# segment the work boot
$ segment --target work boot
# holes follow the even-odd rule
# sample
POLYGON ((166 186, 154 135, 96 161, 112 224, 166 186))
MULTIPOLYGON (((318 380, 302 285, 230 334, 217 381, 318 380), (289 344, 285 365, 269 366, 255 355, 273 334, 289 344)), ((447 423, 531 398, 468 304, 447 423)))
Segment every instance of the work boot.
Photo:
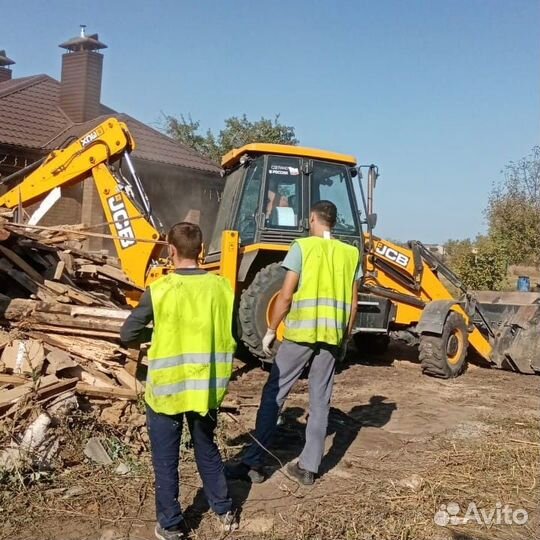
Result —
POLYGON ((311 472, 300 467, 298 463, 289 463, 286 467, 287 473, 299 482, 304 485, 313 485, 315 480, 315 473, 311 472))
POLYGON ((167 529, 163 528, 157 523, 155 527, 155 535, 158 540, 187 540, 187 535, 185 531, 185 528, 180 525, 176 526, 171 529, 167 529))
POLYGON ((238 520, 236 515, 233 511, 229 511, 224 514, 216 515, 219 521, 224 532, 231 532, 237 530, 239 526, 238 520))
POLYGON ((264 482, 266 478, 264 474, 260 468, 252 468, 248 465, 242 462, 236 464, 230 465, 225 465, 225 476, 230 479, 235 480, 240 480, 249 481, 256 484, 264 482))

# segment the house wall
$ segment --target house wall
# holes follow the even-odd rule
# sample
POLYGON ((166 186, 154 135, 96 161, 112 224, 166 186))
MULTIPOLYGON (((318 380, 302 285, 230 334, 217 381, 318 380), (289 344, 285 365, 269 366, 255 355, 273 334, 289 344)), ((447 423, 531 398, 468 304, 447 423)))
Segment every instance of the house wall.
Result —
POLYGON ((199 224, 202 230, 205 241, 209 241, 213 230, 223 187, 223 180, 218 174, 134 158, 134 165, 148 195, 154 212, 162 222, 166 231, 176 223, 182 221, 188 221, 199 224))
MULTIPOLYGON (((162 222, 165 232, 174 224, 180 221, 189 221, 200 225, 206 242, 210 240, 217 214, 223 181, 219 175, 187 168, 140 159, 133 158, 133 163, 151 203, 152 211, 162 222)), ((85 181, 84 186, 79 185, 79 192, 75 198, 79 204, 77 213, 71 203, 66 203, 68 208, 60 208, 52 217, 55 221, 60 217, 77 217, 72 221, 66 221, 62 223, 83 223, 88 226, 102 224, 106 221, 94 183, 92 179, 85 181), (70 209, 73 213, 69 214, 70 209)), ((92 251, 107 250, 112 256, 116 252, 111 239, 87 238, 87 248, 92 251)), ((90 229, 92 232, 110 234, 109 226, 104 225, 90 229)), ((129 178, 128 170, 123 170, 124 175, 129 178)), ((55 210, 56 204, 51 211, 55 210)))

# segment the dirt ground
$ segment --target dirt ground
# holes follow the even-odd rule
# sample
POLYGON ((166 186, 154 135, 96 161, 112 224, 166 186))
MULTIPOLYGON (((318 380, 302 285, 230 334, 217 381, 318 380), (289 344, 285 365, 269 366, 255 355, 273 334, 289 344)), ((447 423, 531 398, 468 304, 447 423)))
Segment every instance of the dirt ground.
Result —
MULTIPOLYGON (((182 500, 194 539, 236 538, 241 539, 369 539, 538 539, 538 471, 540 440, 538 429, 540 378, 472 366, 456 380, 444 381, 423 376, 415 360, 415 350, 392 346, 384 358, 366 358, 353 351, 337 373, 327 439, 327 452, 321 467, 321 478, 311 487, 301 487, 284 475, 276 459, 268 458, 269 481, 258 486, 236 481, 230 484, 233 497, 241 509, 240 530, 227 536, 217 530, 215 520, 205 504, 190 448, 185 451, 181 466, 182 500), (463 524, 465 515, 472 518, 463 524)), ((69 453, 65 447, 63 469, 31 483, 13 480, 0 499, 0 539, 78 540, 153 539, 154 516, 152 479, 147 452, 132 456, 127 447, 118 452, 118 458, 131 464, 131 472, 126 476, 115 475, 112 470, 82 461, 82 449, 72 442, 69 453)), ((259 368, 239 363, 230 390, 231 398, 242 403, 235 414, 221 414, 219 440, 227 459, 236 459, 249 439, 247 432, 253 427, 260 391, 267 374, 259 368)), ((297 457, 302 447, 308 401, 306 380, 299 381, 288 401, 272 452, 283 465, 297 457)), ((89 431, 80 436, 81 447, 89 431)))

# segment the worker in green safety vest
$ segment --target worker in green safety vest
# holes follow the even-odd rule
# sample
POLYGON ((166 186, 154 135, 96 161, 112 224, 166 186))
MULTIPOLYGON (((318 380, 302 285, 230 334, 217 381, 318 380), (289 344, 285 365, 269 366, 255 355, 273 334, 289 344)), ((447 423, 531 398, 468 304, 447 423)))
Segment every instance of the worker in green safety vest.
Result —
POLYGON ((357 301, 357 280, 361 277, 360 254, 357 248, 332 238, 331 230, 336 224, 337 208, 331 201, 319 201, 312 206, 310 214, 310 236, 294 242, 282 264, 287 271, 282 288, 276 300, 267 331, 262 341, 262 349, 269 357, 278 325, 285 319, 284 339, 278 350, 267 382, 264 388, 256 421, 255 440, 238 464, 226 466, 226 476, 235 479, 245 479, 257 483, 264 481, 263 459, 273 436, 281 409, 289 393, 309 363, 309 416, 306 429, 306 443, 297 463, 287 465, 287 472, 303 484, 313 484, 323 455, 336 361, 343 354, 356 317, 357 301))
POLYGON ((153 282, 143 294, 139 305, 133 310, 121 329, 121 340, 126 343, 148 341, 148 324, 153 320, 153 328, 148 356, 148 370, 145 397, 147 412, 147 421, 155 478, 157 524, 155 528, 156 539, 165 540, 178 540, 187 536, 187 530, 179 502, 179 453, 184 418, 190 431, 196 462, 210 506, 217 515, 224 530, 231 531, 238 527, 225 479, 222 459, 214 438, 218 409, 226 393, 232 370, 233 356, 236 345, 232 332, 232 324, 234 296, 231 286, 225 278, 209 273, 198 267, 198 260, 202 247, 202 234, 198 225, 182 222, 172 227, 167 237, 170 258, 175 266, 175 271, 153 282))

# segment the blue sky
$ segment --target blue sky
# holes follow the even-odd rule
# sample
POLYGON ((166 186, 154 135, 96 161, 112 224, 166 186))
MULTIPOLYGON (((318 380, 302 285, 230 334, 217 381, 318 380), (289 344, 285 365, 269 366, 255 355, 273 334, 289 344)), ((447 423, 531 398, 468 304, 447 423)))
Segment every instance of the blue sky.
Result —
POLYGON ((410 0, 406 1, 300 0, 256 2, 244 1, 126 0, 81 2, 24 0, 20 2, 0 0, 0 44, 15 61, 14 76, 46 73, 59 78, 61 51, 56 45, 78 33, 78 25, 84 23, 106 43, 102 102, 155 125, 162 111, 169 114, 191 114, 205 128, 220 129, 224 118, 245 113, 254 119, 279 113, 283 122, 294 126, 302 144, 355 154, 361 163, 377 163, 382 171, 374 202, 379 216, 378 234, 392 238, 441 242, 449 238, 472 237, 486 228, 482 214, 493 181, 501 179, 500 171, 508 161, 522 158, 540 139, 540 0, 410 0))

